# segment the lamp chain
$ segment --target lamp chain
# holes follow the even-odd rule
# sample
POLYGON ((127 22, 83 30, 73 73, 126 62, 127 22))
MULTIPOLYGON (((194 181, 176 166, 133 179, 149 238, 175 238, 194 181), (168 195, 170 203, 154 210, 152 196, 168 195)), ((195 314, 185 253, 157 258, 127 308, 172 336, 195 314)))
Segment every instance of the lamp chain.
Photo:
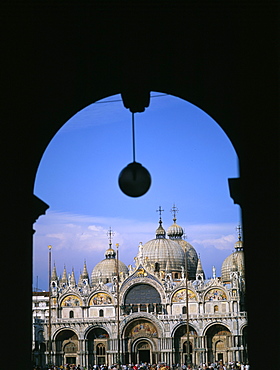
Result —
POLYGON ((133 162, 135 162, 135 132, 134 117, 134 113, 132 113, 132 133, 133 149, 133 162))

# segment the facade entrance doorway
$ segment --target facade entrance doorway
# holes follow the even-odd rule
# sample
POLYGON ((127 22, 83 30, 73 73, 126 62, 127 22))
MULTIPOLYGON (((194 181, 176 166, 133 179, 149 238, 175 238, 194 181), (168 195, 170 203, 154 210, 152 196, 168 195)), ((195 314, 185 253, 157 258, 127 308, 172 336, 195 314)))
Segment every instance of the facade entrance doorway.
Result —
POLYGON ((65 359, 66 359, 66 363, 70 365, 76 365, 76 357, 74 357, 66 356, 65 359))
POLYGON ((215 362, 219 361, 226 362, 233 361, 234 359, 232 347, 232 336, 228 328, 223 325, 218 324, 210 327, 206 332, 207 356, 207 362, 215 362))
POLYGON ((151 353, 150 344, 146 341, 142 341, 137 345, 136 350, 136 354, 137 362, 139 363, 143 363, 148 362, 146 363, 151 363, 151 353))
POLYGON ((186 364, 188 364, 188 362, 192 363, 193 362, 192 353, 193 352, 192 348, 192 344, 190 342, 189 345, 189 358, 188 360, 187 347, 187 342, 184 342, 183 346, 183 350, 184 362, 186 364))
POLYGON ((224 362, 223 357, 223 353, 218 353, 217 356, 218 362, 221 362, 219 361, 224 362))

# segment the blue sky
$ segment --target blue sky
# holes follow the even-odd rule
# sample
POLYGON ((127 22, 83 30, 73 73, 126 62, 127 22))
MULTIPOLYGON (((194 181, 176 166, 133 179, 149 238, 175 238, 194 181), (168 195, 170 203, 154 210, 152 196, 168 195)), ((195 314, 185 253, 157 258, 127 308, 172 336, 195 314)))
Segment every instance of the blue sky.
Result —
POLYGON ((121 192, 118 186, 118 174, 132 159, 131 113, 123 106, 120 95, 112 96, 86 107, 70 119, 53 138, 43 156, 36 177, 34 193, 50 206, 46 214, 38 219, 34 227, 34 263, 33 280, 36 287, 38 275, 38 288, 46 290, 48 277, 48 244, 52 245, 52 257, 60 274, 65 263, 68 273, 74 268, 77 280, 85 259, 90 273, 95 264, 104 258, 104 253, 108 246, 107 232, 110 226, 114 232, 113 244, 120 243, 120 259, 127 264, 133 264, 140 241, 144 243, 154 238, 158 222, 158 214, 156 210, 161 205, 164 210, 162 217, 165 230, 172 224, 172 215, 170 211, 174 203, 178 208, 177 223, 185 229, 187 241, 193 245, 201 257, 203 267, 207 276, 211 276, 211 269, 214 264, 219 275, 222 262, 232 251, 237 238, 236 227, 240 222, 240 208, 230 199, 227 178, 238 177, 238 160, 234 149, 226 135, 217 123, 201 109, 179 98, 158 93, 151 93, 152 97, 149 108, 143 113, 135 114, 136 160, 149 170, 152 177, 151 189, 144 196, 137 198, 128 197, 121 192))

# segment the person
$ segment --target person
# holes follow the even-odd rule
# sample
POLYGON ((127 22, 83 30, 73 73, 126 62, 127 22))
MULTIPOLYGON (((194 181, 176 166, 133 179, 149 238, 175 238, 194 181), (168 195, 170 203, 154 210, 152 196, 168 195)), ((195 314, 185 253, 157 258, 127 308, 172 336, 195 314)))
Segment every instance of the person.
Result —
POLYGON ((217 370, 226 370, 226 368, 221 360, 220 363, 217 368, 219 369, 217 370))

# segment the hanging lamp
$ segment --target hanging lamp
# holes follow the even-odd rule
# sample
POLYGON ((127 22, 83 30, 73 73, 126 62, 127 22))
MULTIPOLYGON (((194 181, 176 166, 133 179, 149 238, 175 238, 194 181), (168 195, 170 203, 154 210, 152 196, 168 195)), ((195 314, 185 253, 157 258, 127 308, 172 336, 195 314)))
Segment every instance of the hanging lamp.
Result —
POLYGON ((133 157, 133 162, 128 164, 119 174, 118 182, 119 186, 123 193, 131 197, 139 197, 145 194, 149 190, 151 183, 151 176, 148 170, 139 163, 135 161, 135 131, 134 116, 134 112, 132 112, 132 135, 133 157))

